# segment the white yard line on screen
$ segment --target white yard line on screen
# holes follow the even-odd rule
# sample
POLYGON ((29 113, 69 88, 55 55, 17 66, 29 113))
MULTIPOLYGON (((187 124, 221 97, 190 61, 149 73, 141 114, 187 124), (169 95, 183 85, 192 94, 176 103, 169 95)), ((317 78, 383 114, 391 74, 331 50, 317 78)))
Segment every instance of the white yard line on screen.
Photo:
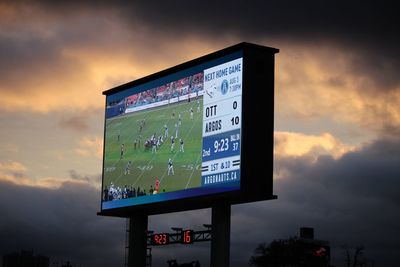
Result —
MULTIPOLYGON (((121 162, 121 158, 120 160, 116 161, 116 163, 111 165, 111 167, 115 167, 121 162)), ((120 175, 116 178, 114 182, 115 182, 123 175, 121 174, 125 172, 124 170, 123 170, 120 175)), ((122 127, 123 132, 128 131, 125 129, 130 127, 128 125, 124 127, 122 127)), ((149 113, 144 113, 147 115, 142 119, 147 119, 149 117, 149 113)), ((131 158, 132 162, 134 162, 134 159, 138 156, 131 158)), ((128 137, 129 140, 131 135, 131 134, 129 134, 128 137)), ((119 141, 112 141, 112 143, 117 142, 119 141)), ((135 135, 133 132, 132 137, 135 135)), ((134 115, 135 114, 131 114, 130 116, 134 115)), ((151 159, 150 163, 152 161, 151 159)), ((139 121, 141 120, 136 120, 139 121)), ((108 167, 110 167, 109 165, 108 167)), ((143 171, 142 172, 143 174, 143 171)))
MULTIPOLYGON (((147 168, 144 168, 136 180, 132 185, 133 187, 140 181, 143 176, 143 175, 147 168)), ((187 131, 184 139, 186 140, 191 132, 195 124, 195 122, 193 121, 190 129, 187 131)), ((123 169, 120 174, 114 181, 115 185, 117 182, 117 181, 121 178, 125 171, 123 169)), ((149 160, 145 167, 149 167, 151 163, 154 159, 156 155, 153 155, 153 156, 150 161, 149 160)), ((160 185, 167 172, 168 168, 166 168, 160 180, 160 185)), ((173 161, 179 152, 178 149, 174 154, 174 155, 172 159, 173 161)), ((167 122, 167 125, 169 125, 170 121, 173 120, 170 116, 167 122)), ((119 160, 111 167, 115 167, 117 164, 121 162, 121 160, 119 160)), ((150 118, 149 113, 147 113, 145 119, 150 118)), ((193 172, 190 177, 190 180, 193 174, 193 172)), ((131 116, 131 114, 129 114, 126 116, 131 116)), ((124 131, 126 127, 123 127, 123 129, 124 131)), ((134 158, 133 157, 132 162, 134 162, 134 158)), ((150 111, 156 111, 154 110, 147 110, 150 111)), ((185 113, 189 111, 183 111, 185 113)), ((162 125, 161 132, 163 128, 163 126, 162 125)), ((193 108, 194 104, 192 104, 192 106, 193 108)), ((196 166, 198 161, 197 159, 196 166)))
MULTIPOLYGON (((143 175, 146 169, 145 167, 141 172, 141 173, 134 183, 133 184, 132 186, 134 186, 139 182, 143 175)), ((150 166, 150 164, 153 160, 155 156, 154 154, 153 156, 149 162, 147 163, 146 167, 150 166)), ((169 118, 167 122, 168 125, 169 123, 169 122, 173 119, 169 118)), ((161 129, 163 129, 164 126, 163 125, 161 129)), ((164 174, 165 176, 165 173, 164 174)))
MULTIPOLYGON (((149 167, 151 162, 152 162, 155 157, 155 155, 153 155, 151 159, 146 165, 146 167, 142 170, 140 174, 136 180, 132 185, 133 186, 135 186, 140 180, 144 173, 147 168, 148 167, 149 167)), ((144 119, 148 119, 150 117, 149 114, 150 113, 147 113, 144 119)), ((119 177, 118 175, 118 179, 117 177, 116 182, 121 176, 124 171, 123 171, 119 177)), ((133 160, 132 158, 132 162, 134 162, 133 160)))
MULTIPOLYGON (((193 121, 190 129, 186 134, 184 140, 187 140, 187 138, 192 130, 195 124, 195 122, 193 121)), ((160 184, 161 184, 167 172, 168 168, 169 167, 167 167, 164 172, 161 178, 160 179, 160 184)), ((174 154, 173 158, 172 156, 172 160, 173 162, 175 158, 179 152, 178 149, 174 154)))
MULTIPOLYGON (((163 106, 165 107, 152 108, 148 110, 146 109, 139 112, 145 112, 146 116, 142 119, 144 119, 146 120, 150 115, 150 113, 166 109, 169 109, 170 107, 169 105, 163 106)), ((114 117, 107 119, 106 120, 110 122, 113 122, 113 120, 117 120, 122 119, 128 117, 135 116, 139 113, 133 112, 132 113, 128 113, 121 116, 114 117)), ((128 139, 130 139, 132 135, 132 141, 135 134, 135 133, 132 132, 132 133, 128 135, 128 139)), ((120 128, 120 133, 127 131, 124 129, 130 126, 126 126, 121 129, 120 128)), ((112 140, 114 141, 109 142, 109 144, 117 143, 120 141, 116 140, 112 140)), ((170 125, 169 124, 172 119, 171 117, 170 117, 167 122, 167 125, 170 125)), ((163 132, 163 128, 164 128, 162 125, 161 129, 161 133, 163 132)), ((192 104, 192 109, 194 106, 194 104, 192 104)), ((185 113, 190 111, 183 111, 185 113)), ((114 165, 110 167, 113 167, 117 164, 114 165)), ((176 105, 174 104, 176 103, 172 104, 170 105, 176 105)), ((141 120, 137 120, 135 121, 139 121, 141 120)))
POLYGON ((186 190, 188 188, 189 184, 191 181, 193 175, 195 171, 200 158, 202 157, 202 152, 200 152, 195 164, 191 174, 185 187, 186 190))
MULTIPOLYGON (((128 113, 121 116, 113 117, 109 119, 106 120, 109 120, 111 123, 112 121, 113 120, 120 120, 128 118, 128 117, 137 116, 137 113, 128 113)), ((145 121, 149 116, 150 112, 156 111, 151 109, 149 110, 144 110, 142 111, 146 114, 145 115, 141 120, 136 120, 136 122, 138 122, 144 119, 145 121)), ((125 127, 121 127, 121 128, 119 131, 121 133, 128 132, 130 125, 126 125, 125 127)), ((133 141, 133 138, 136 133, 134 131, 130 131, 131 133, 132 134, 128 134, 128 139, 133 141)), ((120 142, 119 141, 114 139, 114 140, 109 143, 111 144, 120 142)), ((118 131, 116 131, 114 132, 118 133, 118 131)), ((136 126, 139 128, 139 125, 136 126)))
POLYGON ((121 161, 121 159, 117 159, 119 160, 115 160, 115 163, 111 164, 111 166, 109 165, 104 167, 107 168, 116 168, 116 167, 121 161))
POLYGON ((145 169, 144 167, 142 171, 141 172, 141 173, 136 180, 132 185, 133 186, 135 186, 140 180, 148 166, 150 166, 150 164, 153 160, 155 157, 155 155, 154 154, 152 158, 147 164, 145 169))
MULTIPOLYGON (((151 162, 152 162, 155 157, 155 155, 154 154, 150 161, 146 164, 146 168, 143 169, 140 174, 136 180, 132 185, 133 187, 140 181, 143 176, 144 172, 146 171, 147 167, 149 167, 151 162)), ((116 183, 125 171, 123 170, 120 175, 116 178, 114 182, 116 183)), ((148 114, 152 111, 156 111, 154 110, 149 110, 149 112, 147 112, 145 118, 143 119, 147 119, 151 116, 148 114)), ((169 118, 167 122, 167 125, 173 119, 169 118)), ((117 161, 117 162, 113 167, 119 163, 121 161, 117 161)), ((162 125, 161 132, 163 128, 163 126, 162 125)), ((127 115, 130 116, 132 115, 127 115)), ((133 163, 133 158, 132 161, 133 163)))
POLYGON ((116 183, 125 172, 126 171, 122 171, 118 177, 114 180, 114 184, 116 184, 116 183))
MULTIPOLYGON (((111 165, 111 169, 112 168, 116 167, 118 164, 119 162, 120 164, 121 160, 117 160, 116 163, 111 165)), ((109 168, 110 166, 106 167, 109 168)))
MULTIPOLYGON (((123 169, 120 174, 114 181, 115 185, 116 183, 119 179, 119 177, 120 179, 123 173, 124 175, 125 171, 124 169, 123 169)), ((118 160, 117 163, 112 167, 116 166, 119 162, 122 162, 122 160, 118 160)), ((152 160, 152 158, 146 166, 147 167, 148 167, 152 160)), ((135 158, 135 157, 134 156, 131 160, 133 163, 135 158)), ((142 171, 141 175, 139 177, 143 174, 144 171, 142 171)), ((154 156, 153 157, 154 159, 154 156)))

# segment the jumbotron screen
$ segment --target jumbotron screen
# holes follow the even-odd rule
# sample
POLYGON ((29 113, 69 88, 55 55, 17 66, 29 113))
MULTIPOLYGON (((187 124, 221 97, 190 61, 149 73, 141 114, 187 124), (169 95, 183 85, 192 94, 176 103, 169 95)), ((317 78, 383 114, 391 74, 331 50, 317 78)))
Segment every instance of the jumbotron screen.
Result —
POLYGON ((242 119, 243 56, 241 50, 237 52, 152 80, 106 96, 105 132, 103 170, 102 199, 102 210, 154 203, 216 194, 240 190, 241 131, 242 119))

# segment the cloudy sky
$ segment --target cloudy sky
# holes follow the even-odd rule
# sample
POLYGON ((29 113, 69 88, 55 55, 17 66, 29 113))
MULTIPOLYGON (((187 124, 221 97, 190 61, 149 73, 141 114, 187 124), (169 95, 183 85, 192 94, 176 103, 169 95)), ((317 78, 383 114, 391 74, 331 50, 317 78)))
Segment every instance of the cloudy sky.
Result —
MULTIPOLYGON (((243 41, 274 47, 281 50, 276 56, 276 84, 274 193, 280 198, 272 201, 234 206, 232 212, 231 266, 245 266, 257 243, 298 235, 298 229, 303 226, 314 227, 316 238, 330 241, 334 266, 344 266, 344 246, 365 245, 365 257, 377 266, 398 266, 400 224, 400 37, 398 33, 399 15, 391 1, 158 1, 57 1, 1 0, 0 8, 0 255, 23 249, 50 256, 53 261, 71 261, 79 266, 124 266, 125 219, 96 217, 100 202, 101 166, 105 97, 100 93, 110 88, 243 41)), ((168 232, 173 225, 201 229, 201 224, 210 222, 210 210, 196 211, 149 217, 149 229, 168 232)), ((190 261, 198 258, 207 267, 209 259, 209 243, 187 247, 175 246, 153 249, 155 266, 166 266, 164 261, 173 258, 190 261)))

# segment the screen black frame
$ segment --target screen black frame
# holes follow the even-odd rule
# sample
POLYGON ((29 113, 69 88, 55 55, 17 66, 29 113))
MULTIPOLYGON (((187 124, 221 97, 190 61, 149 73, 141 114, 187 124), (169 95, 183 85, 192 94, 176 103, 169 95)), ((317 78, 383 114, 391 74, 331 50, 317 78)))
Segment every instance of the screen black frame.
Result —
MULTIPOLYGON (((274 107, 274 87, 275 65, 275 54, 279 52, 278 49, 244 42, 178 65, 105 91, 103 95, 109 96, 153 81, 196 66, 225 57, 238 52, 242 53, 243 62, 242 93, 241 155, 241 168, 240 189, 216 194, 184 198, 160 202, 109 209, 102 209, 97 215, 123 217, 129 217, 138 212, 151 215, 212 207, 215 202, 223 202, 233 204, 237 204, 278 198, 273 193, 273 155, 274 107)), ((104 138, 103 151, 103 161, 101 197, 103 193, 104 171, 104 156, 105 138, 104 138)), ((104 124, 104 137, 105 133, 105 117, 104 124)))

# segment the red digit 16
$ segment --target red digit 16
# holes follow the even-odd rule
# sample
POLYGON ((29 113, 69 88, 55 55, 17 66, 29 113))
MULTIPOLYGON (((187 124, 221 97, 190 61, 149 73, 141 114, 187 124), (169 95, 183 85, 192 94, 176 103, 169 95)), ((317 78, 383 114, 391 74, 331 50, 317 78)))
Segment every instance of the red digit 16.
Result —
POLYGON ((191 243, 191 240, 190 231, 185 231, 184 236, 184 242, 187 243, 191 243))

